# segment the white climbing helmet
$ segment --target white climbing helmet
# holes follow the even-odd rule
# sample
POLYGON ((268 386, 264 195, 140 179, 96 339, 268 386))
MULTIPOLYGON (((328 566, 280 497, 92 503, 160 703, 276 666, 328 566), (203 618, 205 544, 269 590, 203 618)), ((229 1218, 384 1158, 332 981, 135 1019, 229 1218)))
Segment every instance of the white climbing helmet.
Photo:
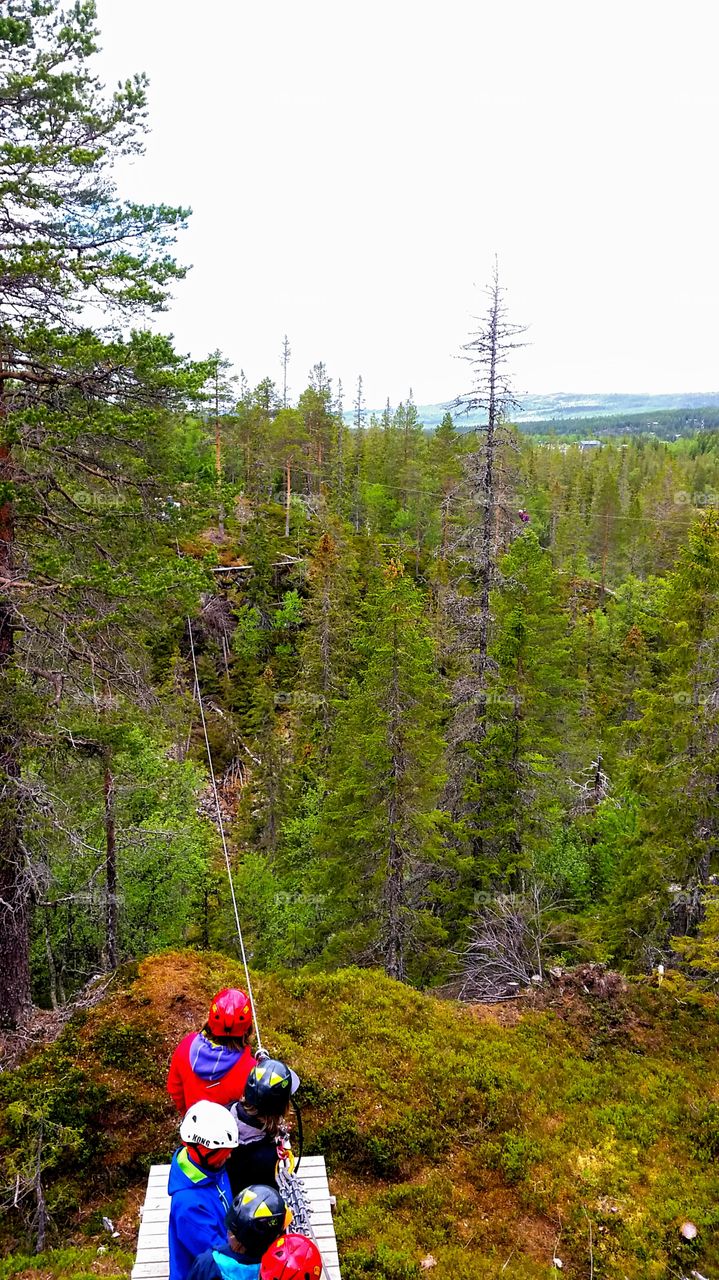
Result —
POLYGON ((180 1136, 183 1142, 188 1145, 200 1145, 210 1149, 230 1149, 239 1146, 239 1137, 237 1121, 230 1111, 220 1104, 205 1100, 200 1100, 188 1109, 181 1123, 180 1136))

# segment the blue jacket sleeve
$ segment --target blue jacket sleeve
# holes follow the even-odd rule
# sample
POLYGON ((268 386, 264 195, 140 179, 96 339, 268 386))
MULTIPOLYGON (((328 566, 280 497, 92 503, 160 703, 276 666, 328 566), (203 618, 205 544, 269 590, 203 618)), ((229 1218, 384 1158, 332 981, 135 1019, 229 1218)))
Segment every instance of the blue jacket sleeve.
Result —
POLYGON ((218 1269, 214 1260, 212 1250, 208 1249, 197 1257, 188 1276, 188 1280, 218 1280, 219 1274, 218 1269))

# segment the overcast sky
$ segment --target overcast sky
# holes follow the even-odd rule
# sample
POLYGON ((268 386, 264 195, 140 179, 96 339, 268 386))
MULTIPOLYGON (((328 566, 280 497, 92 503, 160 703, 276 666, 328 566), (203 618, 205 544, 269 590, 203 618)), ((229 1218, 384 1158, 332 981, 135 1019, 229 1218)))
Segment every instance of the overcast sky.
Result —
POLYGON ((97 0, 103 47, 100 69, 109 84, 137 69, 151 76, 148 153, 120 172, 122 194, 147 200, 189 204, 194 213, 177 255, 193 267, 164 322, 182 349, 199 356, 219 346, 254 384, 265 375, 281 380, 280 349, 285 331, 291 342, 290 385, 296 395, 319 358, 343 381, 348 407, 361 372, 371 407, 404 398, 410 385, 419 403, 447 400, 465 388, 465 368, 454 358, 484 300, 482 292, 497 252, 512 320, 529 325, 530 346, 515 357, 517 391, 716 391, 719 387, 719 287, 717 150, 719 82, 716 65, 719 7, 705 0, 403 0, 97 0))

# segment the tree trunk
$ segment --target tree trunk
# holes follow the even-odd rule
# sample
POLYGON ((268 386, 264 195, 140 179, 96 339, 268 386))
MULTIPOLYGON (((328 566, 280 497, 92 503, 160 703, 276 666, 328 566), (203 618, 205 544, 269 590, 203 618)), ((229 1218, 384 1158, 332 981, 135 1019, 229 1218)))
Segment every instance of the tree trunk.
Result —
MULTIPOLYGON (((487 683, 490 618, 490 596, 492 572, 492 530, 495 512, 494 469, 496 442, 495 434, 497 422, 496 395, 496 341, 493 340, 490 365, 488 424, 487 428, 486 455, 482 485, 484 501, 482 525, 480 570, 481 576, 477 663, 477 672, 479 679, 478 709, 480 734, 483 739, 486 731, 487 683)), ((496 305, 493 317, 493 329, 496 324, 496 305)))
POLYGON ((35 1236, 35 1253, 40 1254, 44 1252, 46 1245, 48 1218, 47 1209, 42 1181, 43 1163, 43 1126, 41 1122, 38 1140, 36 1170, 33 1185, 35 1197, 35 1212, 33 1216, 33 1228, 35 1236))
POLYGON ((338 495, 341 500, 343 489, 344 480, 343 445, 344 422, 341 416, 339 422, 337 442, 337 479, 338 495))
POLYGON ((284 336, 282 357, 283 367, 283 408, 287 409, 287 378, 288 366, 290 355, 290 348, 287 335, 284 336))
POLYGON ((404 924, 406 860, 399 828, 401 819, 399 790, 405 771, 404 753, 402 747, 399 672, 397 658, 399 643, 397 620, 395 615, 393 630, 393 663, 390 696, 390 738, 392 753, 392 766, 387 811, 389 829, 387 875, 385 889, 386 917, 385 968, 387 975, 399 981, 404 981, 406 974, 404 955, 404 924))
POLYGON ((325 725, 329 729, 331 714, 331 700, 333 685, 332 671, 333 659, 333 651, 331 619, 331 594, 332 588, 329 565, 326 565, 323 583, 319 649, 320 647, 322 700, 322 713, 325 725))
MULTIPOLYGON (((510 846, 517 864, 521 865, 522 853, 523 804, 522 795, 521 734, 522 723, 521 698, 518 679, 516 688, 509 684, 507 691, 513 699, 512 720, 512 748, 510 764, 510 768, 515 780, 514 798, 515 802, 515 828, 511 833, 510 846)), ((521 677, 519 670, 517 675, 521 677)))
POLYGON ((116 858, 115 813, 115 783, 112 768, 112 750, 108 747, 103 750, 103 777, 106 853, 106 967, 110 970, 117 968, 118 961, 117 865, 116 858))
POLYGON ((53 1011, 58 1009, 58 993, 57 970, 52 949, 52 945, 48 915, 48 910, 46 907, 43 917, 43 929, 45 948, 48 967, 48 975, 50 1000, 53 1011))
POLYGON ((286 493, 285 516, 285 537, 289 537, 290 531, 290 516, 291 494, 291 468, 290 459, 286 460, 286 493))
POLYGON ((225 516, 224 507, 222 497, 222 468, 221 439, 219 413, 219 404, 216 398, 215 437, 215 458, 216 478, 218 498, 218 530, 220 537, 224 538, 225 532, 224 520, 225 516))
MULTIPOLYGON (((385 959, 385 971, 388 976, 400 981, 405 981, 402 928, 402 911, 404 891, 404 860, 401 846, 394 833, 391 829, 388 854, 388 874, 386 890, 387 920, 387 937, 385 959)), ((390 801, 389 811, 391 823, 393 805, 390 801)))
MULTIPOLYGON (((20 776, 20 729, 16 718, 12 683, 15 666, 15 611, 7 588, 12 576, 14 537, 14 511, 11 493, 13 470, 10 446, 0 437, 0 1026, 15 1028, 31 1003, 29 957, 30 891, 21 839, 17 787, 20 776)), ((0 432, 3 427, 7 413, 2 384, 0 382, 0 432)))

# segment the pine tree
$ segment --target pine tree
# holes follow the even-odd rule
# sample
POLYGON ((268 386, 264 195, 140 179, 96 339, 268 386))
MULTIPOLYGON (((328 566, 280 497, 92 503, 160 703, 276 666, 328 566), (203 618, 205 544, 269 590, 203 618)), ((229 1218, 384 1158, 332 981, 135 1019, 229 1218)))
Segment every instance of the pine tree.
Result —
POLYGON ((283 471, 283 484, 285 495, 285 537, 289 537, 292 491, 292 474, 299 472, 304 480, 309 442, 305 417, 300 410, 283 408, 275 416, 270 428, 271 452, 283 471))
POLYGON ((205 888, 212 877, 213 831, 196 814, 196 795, 203 777, 195 762, 171 760, 166 750, 167 732, 155 709, 143 712, 121 697, 99 693, 94 705, 65 703, 61 730, 46 734, 26 760, 26 773, 43 796, 43 803, 30 817, 26 832, 35 854, 33 862, 39 877, 33 935, 34 987, 54 1003, 62 1001, 95 973, 161 945, 178 945, 194 927, 205 888))
POLYGON ((593 496, 590 532, 590 546, 600 584, 600 603, 604 603, 606 586, 617 582, 622 566, 622 553, 625 540, 624 517, 625 513, 622 509, 619 480, 615 468, 614 460, 609 451, 603 451, 603 457, 597 461, 601 466, 593 496))
POLYGON ((207 396, 212 417, 214 436, 215 468, 218 516, 218 535, 224 540, 225 529, 224 525, 225 517, 223 487, 223 447, 222 434, 223 422, 233 409, 236 397, 236 389, 237 377, 230 374, 231 362, 223 357, 221 351, 217 350, 210 355, 210 376, 208 382, 207 396))
POLYGON ((408 507, 411 491, 418 481, 418 471, 417 467, 419 446, 423 435, 423 427, 419 421, 411 387, 407 400, 399 405, 394 416, 394 427, 397 434, 400 451, 400 463, 398 475, 393 478, 393 482, 399 486, 401 500, 404 507, 408 507))
MULTIPOLYGON (((85 575, 84 612, 106 584, 117 601, 111 555, 96 531, 107 519, 113 497, 123 500, 130 485, 151 475, 142 460, 152 452, 161 406, 190 388, 167 342, 142 334, 123 342, 115 333, 102 338, 87 332, 85 318, 92 307, 110 317, 162 308, 168 286, 183 273, 166 250, 187 215, 185 210, 120 203, 111 180, 116 156, 140 150, 146 103, 144 77, 130 79, 107 100, 89 67, 96 49, 95 6, 88 2, 63 13, 55 1, 18 0, 0 22, 3 81, 0 91, 0 190, 4 212, 0 315, 0 695, 4 710, 0 740, 0 1021, 13 1026, 29 1001, 29 899, 26 861, 17 802, 23 730, 17 692, 29 635, 18 649, 18 630, 38 602, 47 640, 56 632, 77 666, 90 665, 89 633, 76 626, 54 627, 52 622, 73 613, 63 586, 65 568, 52 541, 61 532, 96 549, 99 560, 85 575), (30 541, 42 531, 47 545, 30 541)), ((76 602, 83 588, 74 584, 76 602)))
POLYGON ((344 514, 346 478, 345 479, 347 448, 347 430, 344 419, 343 390, 342 380, 338 379, 336 398, 333 407, 333 411, 335 423, 335 439, 334 443, 335 471, 336 509, 340 514, 344 514))
POLYGON ((287 792, 288 760, 280 732, 277 711, 277 694, 274 673, 268 665, 254 688, 246 722, 251 738, 251 749, 255 762, 252 769, 251 790, 253 809, 252 814, 257 843, 271 854, 277 847, 281 822, 284 815, 287 792))

